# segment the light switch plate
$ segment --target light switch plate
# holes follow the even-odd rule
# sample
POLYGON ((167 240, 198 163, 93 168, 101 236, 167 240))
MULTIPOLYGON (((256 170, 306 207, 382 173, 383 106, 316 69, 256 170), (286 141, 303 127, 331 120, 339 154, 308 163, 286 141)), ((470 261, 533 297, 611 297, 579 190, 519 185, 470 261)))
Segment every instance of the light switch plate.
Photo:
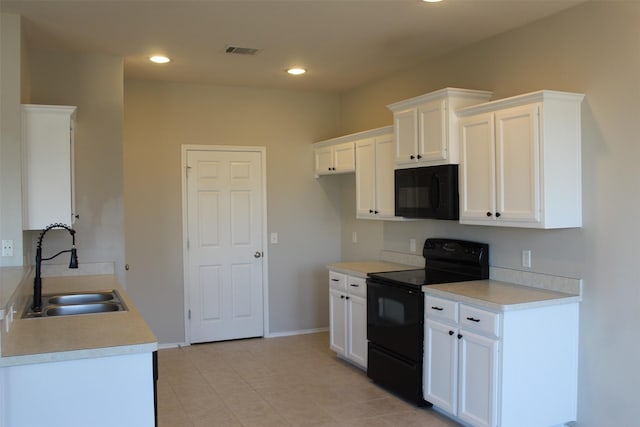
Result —
POLYGON ((271 232, 270 236, 270 240, 271 244, 278 244, 278 233, 276 232, 271 232))

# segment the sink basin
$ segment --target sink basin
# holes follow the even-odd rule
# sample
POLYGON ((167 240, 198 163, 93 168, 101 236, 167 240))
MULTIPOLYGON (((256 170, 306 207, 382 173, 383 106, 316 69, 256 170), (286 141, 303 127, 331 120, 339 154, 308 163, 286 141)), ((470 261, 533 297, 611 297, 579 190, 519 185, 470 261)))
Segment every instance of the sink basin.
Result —
POLYGON ((42 299, 43 303, 43 309, 39 312, 34 312, 31 308, 31 300, 28 304, 23 313, 23 318, 37 318, 89 314, 104 313, 122 311, 127 311, 127 307, 120 297, 117 290, 107 290, 105 291, 77 292, 43 295, 42 299))
POLYGON ((87 293, 73 294, 57 295, 48 298, 48 304, 53 305, 64 305, 83 304, 101 302, 114 300, 114 295, 112 291, 107 291, 105 292, 87 293))
POLYGON ((121 307, 119 304, 108 302, 99 302, 101 303, 79 304, 67 305, 51 307, 51 306, 45 308, 44 312, 47 317, 56 316, 76 315, 85 314, 101 313, 117 311, 121 311, 121 307))

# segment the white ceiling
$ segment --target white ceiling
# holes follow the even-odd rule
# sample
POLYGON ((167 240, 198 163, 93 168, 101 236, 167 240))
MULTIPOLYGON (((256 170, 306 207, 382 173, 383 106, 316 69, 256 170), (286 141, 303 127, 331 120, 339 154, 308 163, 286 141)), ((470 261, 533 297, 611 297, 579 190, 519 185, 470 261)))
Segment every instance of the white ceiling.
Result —
POLYGON ((427 59, 526 24, 578 4, 585 0, 445 0, 441 3, 426 3, 416 0, 100 0, 0 0, 0 11, 21 14, 30 48, 100 53, 124 57, 125 77, 130 78, 272 88, 283 88, 340 92, 377 79, 427 59), (262 49, 256 56, 236 56, 223 53, 227 44, 262 49), (154 65, 146 59, 159 52, 174 59, 170 64, 154 65), (296 77, 288 76, 283 70, 293 65, 308 68, 308 74, 296 77))

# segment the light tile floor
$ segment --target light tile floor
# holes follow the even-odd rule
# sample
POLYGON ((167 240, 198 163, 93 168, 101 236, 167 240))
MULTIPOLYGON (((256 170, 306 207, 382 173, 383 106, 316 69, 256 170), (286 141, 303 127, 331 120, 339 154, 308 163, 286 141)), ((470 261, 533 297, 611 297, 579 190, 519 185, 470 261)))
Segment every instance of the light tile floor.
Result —
POLYGON ((194 345, 189 347, 159 351, 158 409, 160 427, 243 426, 346 426, 415 426, 436 427, 459 426, 452 421, 430 409, 416 407, 383 390, 371 382, 364 372, 337 358, 329 348, 328 333, 313 334, 279 338, 242 340, 194 345))

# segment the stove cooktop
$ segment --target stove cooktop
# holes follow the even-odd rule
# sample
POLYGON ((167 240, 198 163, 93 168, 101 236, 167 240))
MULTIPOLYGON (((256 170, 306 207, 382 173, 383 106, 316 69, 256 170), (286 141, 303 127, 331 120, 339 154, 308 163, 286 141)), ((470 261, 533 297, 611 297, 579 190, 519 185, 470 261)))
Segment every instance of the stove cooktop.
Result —
POLYGON ((488 254, 488 244, 450 239, 432 238, 425 241, 423 249, 423 255, 425 259, 425 268, 411 270, 373 273, 368 275, 371 280, 384 284, 414 288, 420 288, 425 285, 487 279, 489 275, 488 254))
POLYGON ((375 273, 369 274, 369 277, 375 280, 391 284, 409 286, 418 288, 427 285, 443 283, 449 283, 463 281, 476 280, 478 279, 461 273, 433 270, 418 269, 411 270, 375 273))

